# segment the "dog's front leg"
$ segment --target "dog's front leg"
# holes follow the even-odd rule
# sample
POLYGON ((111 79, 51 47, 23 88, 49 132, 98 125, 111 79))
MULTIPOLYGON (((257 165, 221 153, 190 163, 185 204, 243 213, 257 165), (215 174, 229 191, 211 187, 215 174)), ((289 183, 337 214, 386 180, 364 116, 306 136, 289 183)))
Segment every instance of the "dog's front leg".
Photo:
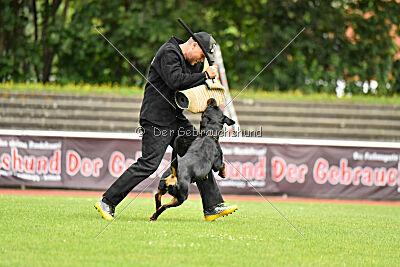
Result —
POLYGON ((223 155, 221 147, 218 144, 217 149, 217 151, 213 166, 213 170, 216 172, 217 171, 219 171, 218 175, 222 178, 224 178, 226 177, 225 168, 225 164, 223 161, 223 155))
POLYGON ((222 178, 226 178, 225 163, 223 163, 223 166, 219 171, 218 175, 222 178))

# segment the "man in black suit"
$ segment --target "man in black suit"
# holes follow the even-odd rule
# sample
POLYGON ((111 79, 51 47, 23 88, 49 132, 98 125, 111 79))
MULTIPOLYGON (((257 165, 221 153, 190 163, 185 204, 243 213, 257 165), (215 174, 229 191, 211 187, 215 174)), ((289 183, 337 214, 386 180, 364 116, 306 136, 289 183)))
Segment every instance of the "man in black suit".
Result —
MULTIPOLYGON (((142 139, 142 156, 124 172, 104 194, 102 199, 94 205, 106 220, 113 220, 115 208, 128 194, 133 188, 156 171, 169 145, 173 146, 176 136, 184 134, 183 141, 188 148, 197 136, 197 131, 187 118, 182 114, 183 110, 178 108, 174 100, 175 91, 187 89, 204 83, 207 78, 214 78, 217 74, 217 67, 209 66, 206 71, 202 72, 205 55, 197 42, 191 38, 185 42, 182 40, 172 36, 158 51, 151 64, 140 113, 140 123, 144 131, 142 139)), ((212 172, 210 172, 207 179, 196 183, 202 198, 204 216, 207 221, 211 221, 235 211, 238 206, 226 206, 212 172)), ((215 41, 211 35, 205 32, 199 32, 194 34, 212 59, 215 41)), ((167 177, 172 173, 169 168, 162 176, 167 177)))

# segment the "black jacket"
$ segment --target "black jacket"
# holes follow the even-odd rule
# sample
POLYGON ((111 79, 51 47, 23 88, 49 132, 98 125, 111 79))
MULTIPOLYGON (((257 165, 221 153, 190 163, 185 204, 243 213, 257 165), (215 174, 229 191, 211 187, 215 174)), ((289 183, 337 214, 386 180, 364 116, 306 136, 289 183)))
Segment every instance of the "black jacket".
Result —
POLYGON ((176 123, 177 118, 185 119, 181 109, 177 107, 174 97, 175 91, 188 89, 201 84, 205 82, 206 77, 205 73, 201 73, 203 67, 203 63, 198 63, 192 67, 185 59, 179 45, 185 41, 172 36, 158 51, 151 64, 145 89, 144 96, 140 113, 140 121, 145 120, 158 125, 167 126, 176 123))

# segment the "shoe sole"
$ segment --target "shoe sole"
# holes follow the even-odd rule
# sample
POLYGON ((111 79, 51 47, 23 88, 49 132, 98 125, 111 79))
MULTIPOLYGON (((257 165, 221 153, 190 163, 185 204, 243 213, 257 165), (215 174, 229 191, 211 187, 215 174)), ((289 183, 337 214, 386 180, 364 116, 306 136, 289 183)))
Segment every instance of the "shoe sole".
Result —
POLYGON ((208 221, 212 221, 224 216, 226 216, 234 212, 239 208, 236 205, 231 208, 232 209, 225 210, 219 214, 207 216, 205 216, 205 220, 208 221))
POLYGON ((110 214, 106 212, 104 212, 101 208, 100 204, 97 201, 96 204, 94 206, 96 209, 97 210, 101 213, 103 219, 110 221, 114 220, 114 217, 110 214))

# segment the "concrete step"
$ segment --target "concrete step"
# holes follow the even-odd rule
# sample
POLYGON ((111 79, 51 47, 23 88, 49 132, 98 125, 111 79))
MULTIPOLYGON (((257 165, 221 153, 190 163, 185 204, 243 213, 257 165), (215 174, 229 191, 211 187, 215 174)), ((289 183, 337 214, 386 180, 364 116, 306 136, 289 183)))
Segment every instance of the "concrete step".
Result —
POLYGON ((56 92, 36 91, 2 91, 0 87, 0 92, 1 92, 0 97, 7 99, 13 99, 13 98, 22 100, 25 99, 43 99, 48 101, 61 100, 88 100, 95 101, 118 102, 126 102, 131 103, 135 102, 140 104, 142 101, 143 95, 137 96, 127 96, 104 94, 105 95, 93 94, 85 94, 63 93, 56 92))
POLYGON ((138 125, 138 123, 127 122, 117 121, 91 120, 78 120, 60 119, 38 118, 2 118, 0 122, 0 128, 5 129, 29 129, 52 130, 81 131, 96 131, 119 132, 134 132, 138 125))
POLYGON ((233 102, 234 106, 249 106, 253 107, 274 106, 281 107, 279 106, 290 107, 302 107, 323 108, 344 109, 348 108, 353 109, 367 110, 371 109, 388 110, 400 110, 400 105, 392 104, 377 104, 357 103, 353 103, 344 101, 326 102, 322 101, 315 102, 317 101, 302 101, 268 100, 260 99, 256 100, 252 99, 235 99, 233 102))
MULTIPOLYGON (((309 138, 335 139, 364 140, 377 140, 377 134, 380 140, 391 141, 400 141, 400 131, 383 129, 378 130, 374 129, 348 129, 317 127, 311 128, 305 127, 281 126, 269 125, 267 126, 255 126, 251 127, 245 126, 241 128, 243 136, 254 137, 261 137, 257 135, 260 133, 262 137, 309 138)), ((95 131, 118 132, 134 132, 138 125, 138 121, 126 122, 119 121, 89 120, 75 120, 53 119, 23 118, 2 118, 0 124, 0 128, 7 129, 29 129, 52 130, 64 130, 69 131, 73 130, 82 131, 95 131)), ((196 128, 199 126, 195 124, 196 128)))
MULTIPOLYGON (((389 110, 391 111, 396 110, 400 111, 400 105, 388 104, 375 104, 353 103, 343 101, 333 102, 323 102, 303 101, 299 102, 293 101, 285 101, 244 99, 236 98, 233 103, 235 107, 245 106, 253 108, 256 107, 264 107, 268 106, 275 107, 298 107, 332 109, 348 109, 369 110, 373 109, 382 110, 389 110)), ((35 99, 45 99, 48 101, 60 99, 69 100, 87 100, 97 102, 97 101, 131 103, 137 103, 141 104, 143 95, 133 96, 110 95, 108 94, 103 95, 95 94, 85 94, 63 93, 39 91, 16 91, 2 90, 0 85, 0 91, 2 94, 3 98, 35 99)))
POLYGON ((382 128, 389 129, 400 129, 400 120, 390 120, 364 119, 342 118, 313 118, 302 116, 291 117, 285 116, 247 116, 239 115, 238 118, 241 125, 267 125, 271 124, 279 126, 279 125, 286 126, 297 126, 316 127, 345 128, 365 128, 378 129, 382 128))
POLYGON ((57 109, 64 109, 77 110, 75 109, 93 110, 123 111, 129 112, 141 109, 139 103, 121 102, 114 102, 94 100, 83 100, 79 99, 69 100, 56 100, 58 101, 47 99, 48 100, 38 99, 18 99, 12 98, 6 99, 2 98, 4 99, 0 99, 0 108, 10 107, 21 108, 39 108, 52 110, 57 109))
POLYGON ((354 108, 348 107, 346 109, 340 108, 333 108, 329 107, 323 108, 299 107, 275 106, 249 107, 251 106, 235 106, 235 110, 237 114, 245 115, 249 115, 278 116, 291 116, 295 117, 299 116, 304 117, 336 118, 354 118, 377 119, 383 119, 398 120, 400 117, 400 110, 384 110, 376 109, 372 108, 368 110, 354 108))
MULTIPOLYGON (((306 138, 324 139, 351 140, 368 140, 395 141, 400 141, 400 131, 390 130, 361 129, 349 129, 327 128, 319 128, 321 127, 313 128, 296 127, 278 126, 269 126, 267 127, 262 127, 262 137, 306 138)), ((250 130, 256 131, 259 129, 255 128, 250 130)))
POLYGON ((7 118, 5 117, 14 118, 45 118, 58 119, 81 120, 102 120, 106 121, 108 120, 113 121, 117 120, 122 121, 133 121, 138 120, 139 116, 139 110, 120 111, 87 110, 77 109, 76 110, 50 109, 26 108, 19 108, 13 107, 11 108, 3 108, 0 112, 0 117, 7 118))
MULTIPOLYGON (((283 116, 323 118, 343 118, 366 119, 374 119, 399 120, 400 116, 400 110, 382 110, 372 108, 368 110, 347 107, 346 109, 330 108, 289 107, 281 106, 262 106, 258 107, 244 106, 239 106, 235 107, 237 114, 252 116, 283 116)), ((117 102, 94 99, 57 100, 51 99, 34 99, 0 98, 0 108, 22 108, 56 110, 57 109, 66 110, 105 111, 116 112, 121 111, 135 113, 140 110, 140 102, 117 102)))
MULTIPOLYGON (((241 99, 234 102, 235 107, 242 130, 252 130, 252 134, 261 131, 263 137, 306 138, 360 140, 400 141, 400 107, 395 105, 372 105, 362 104, 273 101, 263 100, 258 101, 241 99)), ((142 100, 141 96, 132 97, 100 95, 84 95, 37 92, 2 91, 0 95, 0 128, 11 129, 24 129, 94 131, 125 132, 134 132, 138 125, 140 107, 142 100)), ((201 114, 193 114, 189 112, 184 112, 191 122, 198 128, 201 114)))
MULTIPOLYGON (((365 119, 331 118, 328 120, 324 118, 313 118, 297 116, 296 117, 278 116, 257 116, 239 115, 238 117, 241 126, 254 126, 252 125, 266 126, 270 125, 281 126, 317 127, 340 128, 359 128, 382 129, 387 129, 400 130, 400 120, 383 120, 365 119)), ((138 121, 139 117, 139 111, 133 112, 109 111, 93 110, 95 111, 79 110, 63 110, 57 109, 53 110, 28 108, 5 108, 0 111, 0 118, 44 118, 59 119, 82 120, 122 121, 129 122, 138 121)), ((201 116, 198 114, 185 113, 188 118, 192 123, 199 124, 201 116)))

